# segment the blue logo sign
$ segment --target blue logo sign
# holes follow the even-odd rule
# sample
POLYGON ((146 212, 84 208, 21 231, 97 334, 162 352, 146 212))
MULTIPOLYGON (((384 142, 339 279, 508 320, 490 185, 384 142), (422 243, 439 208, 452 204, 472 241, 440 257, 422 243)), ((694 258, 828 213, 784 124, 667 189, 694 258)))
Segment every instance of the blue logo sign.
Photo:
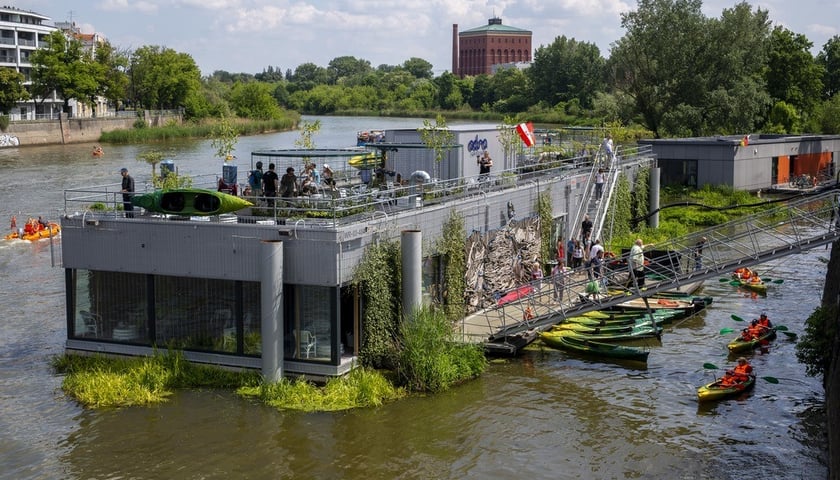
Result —
POLYGON ((477 134, 474 139, 468 142, 468 153, 473 154, 486 150, 488 146, 488 142, 486 138, 479 139, 477 134))

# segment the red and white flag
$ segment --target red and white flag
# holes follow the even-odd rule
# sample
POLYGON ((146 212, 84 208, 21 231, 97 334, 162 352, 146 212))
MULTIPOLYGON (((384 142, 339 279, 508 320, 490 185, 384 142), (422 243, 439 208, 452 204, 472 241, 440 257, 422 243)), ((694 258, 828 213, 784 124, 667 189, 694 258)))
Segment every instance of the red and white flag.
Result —
POLYGON ((527 147, 531 147, 535 145, 535 139, 533 131, 534 131, 532 122, 523 123, 516 125, 516 130, 523 142, 527 147))

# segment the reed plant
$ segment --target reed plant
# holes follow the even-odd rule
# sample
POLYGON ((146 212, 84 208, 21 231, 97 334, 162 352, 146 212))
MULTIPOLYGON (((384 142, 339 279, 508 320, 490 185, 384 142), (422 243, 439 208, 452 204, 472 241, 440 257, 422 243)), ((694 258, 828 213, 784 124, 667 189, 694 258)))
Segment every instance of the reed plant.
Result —
POLYGON ((328 380, 325 385, 320 386, 301 377, 295 380, 282 379, 278 382, 242 387, 237 390, 238 395, 257 398, 265 404, 276 408, 306 411, 334 411, 365 407, 372 407, 401 398, 406 395, 406 391, 393 385, 381 371, 364 368, 359 368, 352 371, 349 375, 328 380))
MULTIPOLYGON (((123 129, 103 132, 99 139, 100 143, 122 144, 141 143, 155 141, 162 141, 193 138, 214 138, 218 129, 216 122, 197 122, 199 123, 170 124, 160 127, 123 129)), ((238 135, 252 135, 292 129, 296 127, 298 119, 292 116, 280 119, 243 121, 234 123, 232 127, 238 135)))
POLYGON ((52 365, 56 372, 65 375, 62 385, 62 390, 81 404, 89 408, 147 405, 163 402, 178 388, 232 388, 260 383, 260 375, 255 372, 238 372, 190 363, 184 359, 182 352, 170 351, 146 357, 121 358, 98 355, 88 356, 64 354, 53 358, 52 365))

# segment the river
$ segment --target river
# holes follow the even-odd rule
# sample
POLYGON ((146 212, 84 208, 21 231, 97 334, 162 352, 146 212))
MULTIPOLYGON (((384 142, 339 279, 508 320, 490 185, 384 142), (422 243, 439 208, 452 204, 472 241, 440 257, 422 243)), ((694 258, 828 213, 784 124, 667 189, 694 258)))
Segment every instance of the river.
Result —
MULTIPOLYGON (((61 259, 45 240, 37 243, 1 241, 0 246, 0 309, 7 312, 0 328, 0 479, 226 479, 230 478, 453 479, 507 479, 530 478, 573 479, 740 479, 751 475, 765 479, 822 479, 827 476, 824 396, 820 378, 805 377, 805 368, 795 360, 795 343, 781 334, 765 355, 757 352, 750 358, 759 375, 779 378, 778 385, 759 380, 754 391, 741 398, 699 407, 695 395, 696 386, 712 381, 715 371, 702 368, 706 361, 725 368, 733 362, 725 347, 732 334, 720 335, 721 328, 738 328, 730 314, 750 319, 765 311, 773 321, 799 333, 821 295, 829 251, 819 248, 760 267, 765 274, 785 281, 771 286, 766 297, 755 297, 718 281, 707 281, 702 292, 715 300, 704 312, 666 328, 661 344, 652 345, 647 369, 593 361, 534 345, 519 358, 494 360, 484 376, 441 394, 411 398, 371 409, 324 413, 277 411, 225 391, 178 391, 168 402, 154 407, 86 410, 61 393, 61 377, 51 372, 50 358, 62 353, 66 336, 63 270, 50 264, 61 259)), ((56 220, 63 207, 63 189, 119 182, 119 168, 128 167, 140 183, 149 177, 149 166, 135 159, 144 151, 158 148, 174 161, 182 174, 219 174, 221 169, 209 140, 126 146, 104 145, 104 157, 91 157, 92 144, 0 149, 0 218, 38 216, 56 220)), ((352 146, 357 130, 422 126, 418 119, 324 117, 315 141, 320 148, 352 146)), ((297 131, 241 138, 235 149, 242 179, 253 149, 294 148, 297 131)))

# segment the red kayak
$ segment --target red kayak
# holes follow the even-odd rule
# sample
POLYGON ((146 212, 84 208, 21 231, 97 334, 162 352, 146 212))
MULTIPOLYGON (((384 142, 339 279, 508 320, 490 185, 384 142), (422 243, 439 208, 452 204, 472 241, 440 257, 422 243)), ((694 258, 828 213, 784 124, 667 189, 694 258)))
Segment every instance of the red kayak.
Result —
POLYGON ((525 285, 512 291, 501 297, 498 301, 497 305, 500 306, 510 302, 515 301, 530 294, 534 291, 533 287, 530 285, 525 285))

